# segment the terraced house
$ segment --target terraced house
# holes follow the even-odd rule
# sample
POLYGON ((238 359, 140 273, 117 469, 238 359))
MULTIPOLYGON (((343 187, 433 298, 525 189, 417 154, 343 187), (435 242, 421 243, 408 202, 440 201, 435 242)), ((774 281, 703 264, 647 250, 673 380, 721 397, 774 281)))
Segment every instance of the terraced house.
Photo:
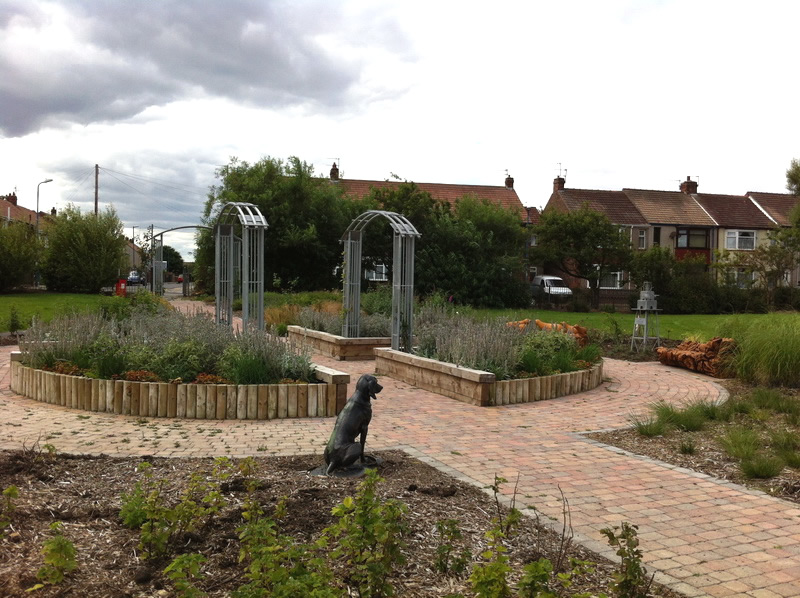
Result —
MULTIPOLYGON (((710 264, 715 260, 717 250, 740 251, 751 251, 761 244, 769 242, 768 235, 773 228, 789 226, 789 214, 800 198, 790 194, 750 192, 744 195, 733 195, 698 193, 698 182, 688 176, 677 191, 648 190, 624 188, 620 191, 577 189, 567 188, 564 177, 557 177, 554 181, 553 191, 544 210, 574 211, 586 203, 592 209, 605 214, 612 222, 629 231, 632 247, 636 250, 644 250, 654 246, 669 247, 680 258, 697 255, 710 264)), ((608 290, 630 288, 624 272, 617 272, 602 279, 601 288, 608 290)), ((800 269, 787 273, 786 282, 794 286, 800 285, 800 269)), ((745 276, 744 272, 737 272, 735 277, 745 276)))

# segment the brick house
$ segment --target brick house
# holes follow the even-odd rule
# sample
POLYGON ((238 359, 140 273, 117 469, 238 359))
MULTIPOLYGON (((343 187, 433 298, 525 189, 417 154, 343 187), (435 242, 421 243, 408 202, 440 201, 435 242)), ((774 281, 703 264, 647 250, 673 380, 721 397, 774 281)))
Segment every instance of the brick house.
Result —
MULTIPOLYGON (((777 226, 789 226, 789 214, 800 198, 789 194, 750 192, 742 196, 702 193, 698 193, 698 183, 689 177, 681 183, 678 191, 648 190, 624 188, 620 191, 569 189, 563 177, 554 179, 553 191, 544 210, 554 209, 562 211, 578 210, 585 202, 591 208, 607 215, 612 222, 630 230, 631 246, 636 250, 644 250, 654 246, 669 247, 679 259, 688 256, 701 256, 709 265, 715 260, 715 250, 749 251, 768 241, 768 233, 777 226)), ((631 284, 625 284, 625 273, 621 272, 611 277, 607 277, 601 287, 606 290, 621 289, 631 290, 631 284)), ((800 271, 796 270, 789 275, 790 284, 800 285, 800 271)))

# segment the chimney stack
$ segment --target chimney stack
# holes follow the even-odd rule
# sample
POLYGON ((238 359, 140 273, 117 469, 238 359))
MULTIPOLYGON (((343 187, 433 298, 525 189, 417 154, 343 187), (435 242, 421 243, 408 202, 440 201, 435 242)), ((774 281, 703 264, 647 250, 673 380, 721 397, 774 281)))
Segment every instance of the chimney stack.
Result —
POLYGON ((509 175, 508 174, 505 180, 505 187, 508 189, 513 189, 514 187, 514 178, 509 175))
POLYGON ((1 198, 16 206, 17 205, 17 197, 15 191, 14 193, 6 195, 1 198))
POLYGON ((57 212, 55 207, 51 208, 51 216, 56 216, 57 212))
POLYGON ((564 178, 560 176, 556 178, 555 178, 553 182, 553 191, 556 192, 565 188, 565 178, 564 178))
POLYGON ((339 170, 335 162, 334 162, 330 171, 330 180, 333 181, 338 181, 339 179, 339 170))
POLYGON ((696 194, 698 187, 698 182, 691 180, 690 176, 687 176, 687 180, 681 183, 680 187, 680 191, 686 194, 696 194))

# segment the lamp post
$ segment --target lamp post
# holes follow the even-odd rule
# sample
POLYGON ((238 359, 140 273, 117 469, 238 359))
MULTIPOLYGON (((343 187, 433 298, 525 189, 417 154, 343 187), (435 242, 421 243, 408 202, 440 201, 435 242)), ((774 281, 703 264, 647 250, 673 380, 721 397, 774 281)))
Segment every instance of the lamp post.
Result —
MULTIPOLYGON (((38 243, 39 235, 39 192, 41 184, 52 182, 52 179, 48 178, 38 184, 37 187, 36 215, 36 238, 38 243)), ((38 269, 38 262, 37 267, 35 273, 35 278, 34 282, 36 287, 38 288, 40 280, 40 275, 38 269)))
POLYGON ((41 182, 37 186, 37 191, 36 214, 36 235, 38 239, 39 233, 39 193, 40 185, 46 183, 52 182, 54 180, 49 178, 41 182))

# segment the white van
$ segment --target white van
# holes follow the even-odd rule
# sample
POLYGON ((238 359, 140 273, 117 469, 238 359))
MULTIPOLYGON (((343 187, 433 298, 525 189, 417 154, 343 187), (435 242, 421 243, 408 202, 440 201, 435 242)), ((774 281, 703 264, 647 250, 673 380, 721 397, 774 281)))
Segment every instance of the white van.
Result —
POLYGON ((561 278, 556 276, 543 275, 534 277, 532 284, 532 291, 533 297, 536 302, 549 302, 553 303, 562 302, 566 302, 572 298, 572 291, 561 278))

